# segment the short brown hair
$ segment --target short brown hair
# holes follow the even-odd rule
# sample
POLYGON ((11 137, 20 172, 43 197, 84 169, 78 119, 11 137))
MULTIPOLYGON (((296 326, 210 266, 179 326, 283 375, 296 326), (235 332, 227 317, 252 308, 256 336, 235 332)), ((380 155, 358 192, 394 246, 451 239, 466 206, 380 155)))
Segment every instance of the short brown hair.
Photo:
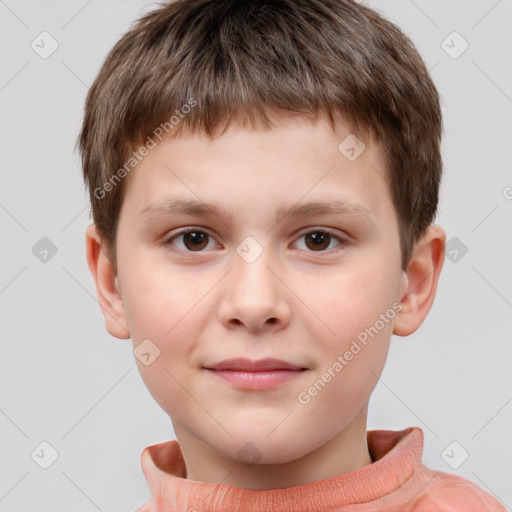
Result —
POLYGON ((399 221, 402 267, 407 268, 413 246, 436 216, 442 167, 441 153, 442 120, 439 96, 422 59, 411 41, 397 26, 369 8, 351 0, 179 0, 159 4, 158 8, 140 18, 111 50, 87 96, 83 124, 77 143, 80 147, 85 182, 89 189, 94 221, 112 260, 116 266, 115 236, 127 173, 126 162, 133 158, 135 149, 149 140, 156 127, 164 125, 170 137, 186 131, 211 135, 235 121, 245 125, 270 127, 270 110, 295 112, 314 117, 325 115, 333 124, 338 114, 349 120, 353 133, 371 135, 379 143, 385 159, 385 174, 399 221), (168 122, 171 116, 181 114, 193 100, 195 106, 175 124, 168 122))

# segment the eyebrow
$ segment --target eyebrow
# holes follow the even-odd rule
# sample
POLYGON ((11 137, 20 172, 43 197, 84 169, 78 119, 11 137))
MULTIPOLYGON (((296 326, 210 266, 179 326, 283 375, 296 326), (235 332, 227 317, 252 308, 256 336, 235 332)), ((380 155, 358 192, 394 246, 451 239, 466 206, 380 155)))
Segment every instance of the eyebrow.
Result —
MULTIPOLYGON (((326 200, 324 201, 312 201, 292 204, 280 203, 276 209, 275 222, 280 221, 284 216, 297 217, 304 217, 328 214, 373 218, 373 214, 367 209, 361 205, 355 204, 342 200, 326 200)), ((210 204, 196 200, 180 198, 170 198, 160 203, 152 204, 146 207, 139 212, 138 216, 143 217, 154 215, 189 215, 204 216, 209 215, 230 220, 233 218, 233 214, 228 212, 222 205, 210 204)))

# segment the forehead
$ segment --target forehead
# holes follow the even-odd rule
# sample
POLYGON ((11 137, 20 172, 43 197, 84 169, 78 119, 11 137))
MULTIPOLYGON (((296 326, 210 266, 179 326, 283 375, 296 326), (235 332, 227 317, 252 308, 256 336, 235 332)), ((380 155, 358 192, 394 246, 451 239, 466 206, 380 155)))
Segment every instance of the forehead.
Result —
POLYGON ((258 214, 260 207, 271 213, 274 220, 295 204, 296 209, 307 203, 299 213, 309 212, 326 213, 330 208, 376 217, 389 214, 391 201, 385 174, 383 158, 380 148, 373 140, 363 140, 352 133, 348 125, 338 122, 334 130, 327 121, 321 119, 315 122, 300 116, 275 119, 272 129, 255 129, 232 125, 223 134, 213 137, 202 134, 189 134, 161 140, 140 162, 129 177, 123 203, 129 203, 129 208, 138 216, 166 209, 227 216, 253 213, 258 214))

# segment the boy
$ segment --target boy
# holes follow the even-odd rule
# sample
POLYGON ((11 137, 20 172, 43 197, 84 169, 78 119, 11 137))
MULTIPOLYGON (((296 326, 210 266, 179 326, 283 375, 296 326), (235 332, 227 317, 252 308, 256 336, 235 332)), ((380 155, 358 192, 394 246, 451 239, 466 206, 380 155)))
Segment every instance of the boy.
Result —
POLYGON ((397 27, 367 7, 348 0, 180 0, 145 15, 112 49, 89 93, 79 141, 85 180, 90 192, 94 222, 86 231, 87 255, 109 334, 132 341, 140 374, 154 398, 170 416, 177 439, 144 449, 141 463, 153 498, 138 511, 432 511, 505 511, 495 498, 464 478, 428 469, 422 464, 423 434, 418 426, 399 431, 366 431, 367 404, 384 366, 392 333, 404 337, 418 329, 432 306, 444 258, 445 232, 434 224, 442 166, 440 151, 442 123, 438 94, 415 47, 397 27))

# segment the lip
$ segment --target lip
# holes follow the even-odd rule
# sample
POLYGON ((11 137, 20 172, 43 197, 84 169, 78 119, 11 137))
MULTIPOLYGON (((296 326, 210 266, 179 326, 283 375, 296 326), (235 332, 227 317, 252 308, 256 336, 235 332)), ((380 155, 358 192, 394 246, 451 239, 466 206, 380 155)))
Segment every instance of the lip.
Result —
POLYGON ((272 370, 298 370, 307 369, 307 368, 277 359, 269 358, 258 360, 252 360, 245 358, 236 358, 234 359, 228 359, 205 367, 206 369, 215 370, 241 370, 251 372, 260 372, 272 370))
POLYGON ((220 362, 205 368, 210 373, 224 380, 241 389, 250 390, 260 390, 271 389, 297 378, 303 374, 307 369, 287 362, 275 359, 265 359, 256 361, 252 361, 248 359, 239 358, 237 359, 231 359, 220 362))
POLYGON ((204 369, 215 376, 227 381, 238 388, 246 390, 262 390, 274 388, 299 377, 306 371, 306 369, 298 370, 278 370, 256 371, 232 370, 222 370, 204 369))

